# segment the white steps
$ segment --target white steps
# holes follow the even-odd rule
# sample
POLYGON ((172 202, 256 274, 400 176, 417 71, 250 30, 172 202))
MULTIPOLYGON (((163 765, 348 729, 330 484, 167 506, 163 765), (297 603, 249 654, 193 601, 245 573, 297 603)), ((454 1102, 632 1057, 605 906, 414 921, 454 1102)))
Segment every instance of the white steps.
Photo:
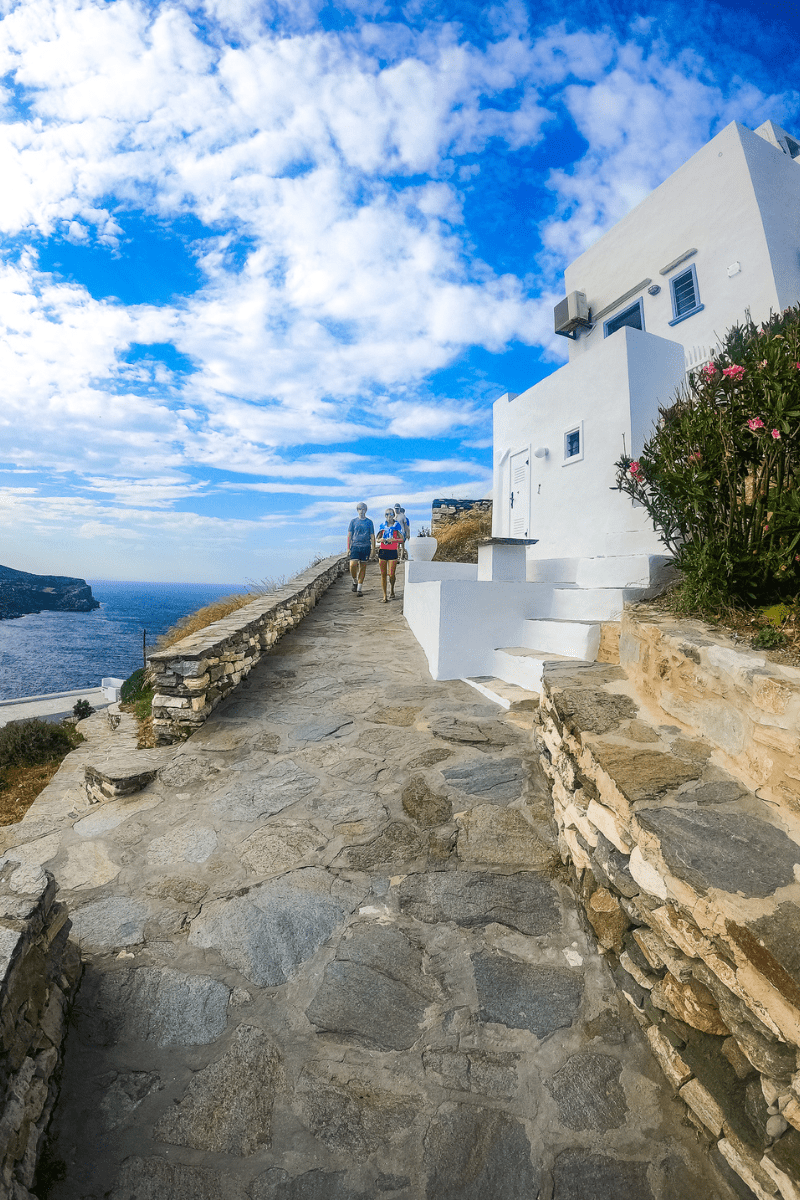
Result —
POLYGON ((600 622, 588 622, 545 619, 527 619, 522 622, 520 645, 544 655, 566 656, 594 662, 599 647, 601 632, 600 622))
POLYGON ((496 674, 503 680, 538 694, 541 690, 541 683, 545 665, 550 662, 575 661, 575 657, 545 652, 521 646, 503 648, 495 650, 494 658, 496 674))
POLYGON ((551 619, 573 621, 617 621, 621 619, 624 603, 644 599, 645 588, 592 588, 562 587, 553 589, 551 606, 549 615, 551 619))

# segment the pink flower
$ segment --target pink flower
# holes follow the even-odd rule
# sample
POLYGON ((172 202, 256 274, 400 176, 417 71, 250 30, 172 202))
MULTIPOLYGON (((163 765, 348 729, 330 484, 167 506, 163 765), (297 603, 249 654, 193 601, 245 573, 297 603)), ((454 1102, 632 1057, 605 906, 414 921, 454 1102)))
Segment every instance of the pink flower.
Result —
POLYGON ((762 368, 766 367, 768 365, 768 361, 765 359, 760 362, 759 366, 762 368))
POLYGON ((748 418, 747 425, 749 429, 754 432, 764 428, 764 422, 758 417, 749 419, 748 418))
POLYGON ((638 481, 644 476, 639 461, 632 461, 629 465, 629 470, 634 479, 638 481))
POLYGON ((780 440, 781 434, 778 429, 774 428, 771 432, 772 438, 776 440, 780 440))
POLYGON ((717 370, 714 364, 708 363, 702 370, 701 374, 706 381, 712 381, 716 376, 717 370))
POLYGON ((691 454, 688 458, 688 462, 693 465, 698 465, 702 460, 702 454, 698 451, 691 454))
POLYGON ((795 365, 796 369, 800 370, 800 362, 796 362, 794 365, 795 365))
POLYGON ((729 378, 737 382, 741 380, 745 374, 745 368, 740 365, 732 365, 732 366, 725 368, 722 373, 725 378, 729 378))

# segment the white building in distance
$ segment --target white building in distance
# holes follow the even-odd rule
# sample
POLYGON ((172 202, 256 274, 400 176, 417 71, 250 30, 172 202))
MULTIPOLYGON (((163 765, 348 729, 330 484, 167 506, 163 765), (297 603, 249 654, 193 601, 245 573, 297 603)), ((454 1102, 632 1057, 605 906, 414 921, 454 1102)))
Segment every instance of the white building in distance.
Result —
POLYGON ((408 563, 404 611, 428 658, 433 678, 493 676, 537 691, 544 659, 557 653, 592 660, 597 652, 601 621, 619 619, 624 602, 654 593, 666 561, 665 550, 644 510, 616 489, 614 463, 624 453, 637 458, 658 417, 687 376, 709 359, 729 328, 750 315, 756 323, 800 301, 800 142, 769 120, 754 132, 732 122, 565 270, 566 298, 555 309, 556 330, 569 338, 569 363, 521 394, 506 393, 494 403, 493 546, 481 547, 479 565, 408 563))

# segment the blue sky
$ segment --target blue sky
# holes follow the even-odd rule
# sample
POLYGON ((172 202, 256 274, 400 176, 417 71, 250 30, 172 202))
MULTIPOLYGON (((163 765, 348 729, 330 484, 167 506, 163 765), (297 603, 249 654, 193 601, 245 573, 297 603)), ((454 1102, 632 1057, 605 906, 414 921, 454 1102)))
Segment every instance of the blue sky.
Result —
POLYGON ((491 485, 491 404, 504 390, 521 391, 562 364, 565 348, 551 332, 564 266, 732 119, 754 127, 769 117, 800 133, 800 19, 792 2, 720 3, 560 4, 288 0, 152 0, 0 0, 1 173, 0 338, 0 562, 26 570, 100 578, 237 582, 289 574, 318 554, 339 550, 356 500, 365 499, 376 516, 388 502, 403 501, 415 527, 429 519, 432 497, 485 495, 491 485))

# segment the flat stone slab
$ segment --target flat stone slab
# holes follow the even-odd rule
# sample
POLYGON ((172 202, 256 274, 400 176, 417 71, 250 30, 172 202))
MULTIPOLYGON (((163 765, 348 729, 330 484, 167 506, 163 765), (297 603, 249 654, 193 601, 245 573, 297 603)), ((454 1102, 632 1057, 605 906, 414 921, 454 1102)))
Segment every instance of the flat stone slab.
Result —
POLYGON ((280 761, 254 777, 247 777, 234 781, 213 799, 214 812, 220 817, 235 821, 253 822, 273 815, 308 797, 319 785, 317 777, 304 770, 290 759, 280 761))
POLYGON ((488 759, 452 767, 443 771, 444 777, 449 784, 467 795, 479 795, 483 801, 504 804, 519 798, 524 786, 524 774, 521 759, 513 757, 488 759))
POLYGON ((479 1004, 478 1020, 506 1025, 512 1028, 529 1030, 539 1038, 547 1037, 558 1029, 570 1026, 576 1018, 582 997, 582 978, 573 971, 547 965, 535 966, 483 952, 474 955, 472 959, 479 1004))
POLYGON ((767 897, 778 888, 794 882, 794 867, 800 860, 800 847, 778 828, 747 814, 729 814, 714 810, 662 808, 640 810, 636 813, 639 824, 659 836, 661 853, 673 874, 701 892, 713 887, 731 893, 741 892, 748 897, 767 897))
POLYGON ((548 1086, 558 1106, 560 1120, 565 1126, 576 1131, 596 1130, 605 1131, 618 1128, 626 1122, 628 1107, 620 1079, 622 1064, 620 1060, 604 1054, 585 1052, 573 1055, 553 1077, 548 1086))
POLYGON ((132 1157, 125 1161, 115 1186, 110 1194, 110 1200, 167 1200, 171 1197, 195 1200, 248 1200, 245 1188, 227 1173, 203 1167, 189 1166, 178 1163, 172 1164, 159 1157, 132 1157))
POLYGON ((250 1193, 251 1200, 373 1200, 374 1193, 355 1190, 346 1183, 346 1173, 342 1171, 333 1172, 314 1169, 293 1177, 281 1168, 271 1168, 252 1183, 250 1193))
POLYGON ((154 1128, 154 1139, 176 1146, 188 1146, 198 1150, 249 1156, 271 1143, 273 1101, 279 1074, 280 1056, 263 1029, 241 1024, 234 1032, 229 1050, 218 1060, 194 1075, 183 1099, 164 1114, 154 1128))
POLYGON ((456 816, 459 825, 458 856, 464 862, 502 866, 533 867, 547 867, 552 865, 555 859, 554 849, 543 841, 539 833, 518 809, 500 808, 491 804, 482 804, 456 816))
POLYGON ((225 961, 259 986, 276 986, 285 982, 297 967, 308 959, 332 936, 358 904, 363 892, 319 868, 312 867, 295 871, 247 890, 246 894, 209 902, 192 922, 189 943, 193 946, 216 949, 225 961))
POLYGON ((560 924, 560 913, 556 903, 557 897, 552 883, 540 874, 533 872, 518 872, 507 876, 485 872, 458 871, 411 875, 404 880, 399 891, 401 911, 429 923, 452 921, 461 926, 472 927, 497 922, 534 937, 554 932, 560 924))
POLYGON ((425 1166, 427 1171, 426 1200, 488 1200, 491 1196, 504 1200, 531 1200, 539 1195, 541 1172, 532 1162, 530 1143, 522 1124, 502 1112, 491 1109, 474 1109, 464 1105, 440 1111, 425 1135, 425 1166))
POLYGON ((402 1095, 377 1088, 365 1079, 349 1078, 340 1082, 307 1069, 299 1079, 297 1093, 305 1124, 327 1148, 357 1162, 363 1162, 375 1151, 384 1146, 399 1132, 408 1128, 416 1118, 423 1100, 419 1095, 402 1095))
POLYGON ((553 1200, 654 1200, 647 1178, 647 1163, 623 1161, 582 1150, 567 1150, 558 1155, 555 1162, 553 1200))
POLYGON ((122 968, 93 978, 81 988, 78 1005, 81 1028, 87 1040, 103 1045, 135 1040, 155 1043, 158 1047, 205 1045, 216 1040, 225 1030, 230 989, 219 980, 203 975, 192 975, 167 967, 122 968))
POLYGON ((302 724, 296 727, 292 734, 293 740, 300 742, 317 742, 337 734, 342 737, 344 733, 353 723, 353 717, 345 714, 332 714, 321 719, 302 724))
POLYGON ((637 716, 637 706, 631 698, 597 689, 583 688, 571 689, 566 687, 556 691, 553 698, 554 706, 559 717, 570 732, 578 731, 586 733, 603 734, 617 730, 623 722, 637 716))
POLYGON ((419 1037, 426 1008, 432 997, 430 984, 421 974, 421 954, 414 949, 399 929, 381 925, 357 926, 350 938, 341 942, 334 961, 326 967, 322 984, 305 1012, 309 1020, 319 1029, 352 1037, 367 1044, 389 1050, 408 1049, 419 1037))
POLYGON ((72 935, 81 947, 90 947, 119 949, 140 943, 144 937, 144 926, 151 912, 151 905, 145 901, 118 895, 92 901, 72 912, 72 935))
POLYGON ((702 775, 703 763, 694 761, 686 762, 664 752, 629 749, 616 743, 598 741, 592 744, 592 752, 599 763, 609 774, 625 797, 632 803, 649 799, 677 789, 682 785, 697 779, 702 775))
POLYGON ((432 828, 447 822, 452 814, 452 807, 449 799, 434 792, 423 778, 418 777, 412 779, 403 791, 402 796, 403 809, 412 819, 425 828, 432 828))

